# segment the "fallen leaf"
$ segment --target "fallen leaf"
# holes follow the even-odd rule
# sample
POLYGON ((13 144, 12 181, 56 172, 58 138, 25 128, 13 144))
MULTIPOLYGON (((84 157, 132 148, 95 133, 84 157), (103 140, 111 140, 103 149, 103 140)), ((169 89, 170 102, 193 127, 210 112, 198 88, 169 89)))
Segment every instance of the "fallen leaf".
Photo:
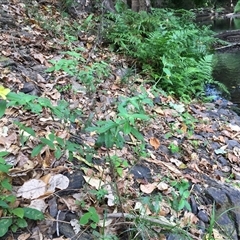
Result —
POLYGON ((22 196, 23 198, 30 199, 35 199, 39 197, 45 193, 46 191, 46 185, 43 181, 35 179, 32 179, 26 182, 18 189, 17 194, 18 197, 22 196))
POLYGON ((159 140, 157 138, 153 137, 151 139, 150 137, 150 142, 151 146, 153 146, 156 151, 159 147, 160 145, 160 144, 159 140))
POLYGON ((45 211, 48 206, 43 199, 34 199, 36 200, 32 200, 29 206, 31 208, 37 209, 38 210, 42 212, 46 212, 45 211))
POLYGON ((152 193, 156 188, 157 184, 158 183, 151 183, 147 184, 141 184, 140 186, 140 190, 145 193, 148 194, 152 193))
POLYGON ((160 191, 164 191, 168 189, 169 187, 169 185, 163 182, 161 182, 156 186, 160 191))
POLYGON ((65 176, 61 174, 57 174, 52 176, 51 176, 48 183, 48 187, 47 192, 53 192, 56 190, 54 189, 58 189, 62 190, 67 188, 69 184, 69 179, 65 176))
POLYGON ((86 182, 90 185, 96 188, 97 190, 101 188, 105 183, 101 180, 93 177, 83 176, 86 182))

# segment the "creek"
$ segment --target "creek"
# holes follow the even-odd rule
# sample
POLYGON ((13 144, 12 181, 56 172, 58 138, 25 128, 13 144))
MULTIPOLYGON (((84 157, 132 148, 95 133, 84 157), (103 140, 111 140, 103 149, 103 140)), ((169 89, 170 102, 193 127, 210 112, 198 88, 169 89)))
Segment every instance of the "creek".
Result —
MULTIPOLYGON (((240 106, 240 50, 235 50, 230 52, 217 52, 214 56, 214 66, 213 75, 214 79, 224 84, 228 89, 230 93, 230 100, 240 106)), ((222 19, 215 19, 212 23, 212 30, 216 32, 221 32, 229 30, 233 30, 240 29, 240 18, 224 18, 222 19)))

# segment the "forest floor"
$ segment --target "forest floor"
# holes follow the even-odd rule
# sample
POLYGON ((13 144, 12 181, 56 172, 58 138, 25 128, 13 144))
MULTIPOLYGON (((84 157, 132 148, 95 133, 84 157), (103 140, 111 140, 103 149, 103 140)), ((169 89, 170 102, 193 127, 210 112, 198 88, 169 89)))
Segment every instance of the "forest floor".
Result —
MULTIPOLYGON (((64 18, 56 7, 46 4, 39 4, 34 2, 30 5, 20 0, 1 1, 0 22, 1 29, 0 38, 0 56, 1 84, 13 92, 25 93, 49 99, 54 107, 63 104, 61 110, 67 121, 54 117, 50 109, 36 102, 27 101, 25 107, 19 104, 8 108, 0 123, 0 149, 12 153, 5 159, 12 167, 8 174, 18 199, 16 206, 28 206, 39 209, 45 214, 45 220, 37 222, 30 222, 27 229, 18 229, 16 234, 9 230, 8 234, 0 239, 104 239, 124 239, 196 239, 224 239, 219 230, 210 231, 208 227, 214 211, 213 199, 202 200, 207 177, 219 183, 239 186, 240 172, 239 160, 240 154, 240 117, 231 110, 231 103, 219 100, 213 103, 205 103, 194 100, 190 103, 184 103, 172 97, 144 82, 144 78, 136 73, 128 74, 128 70, 134 62, 100 45, 100 35, 93 33, 89 22, 78 34, 78 38, 71 40, 71 35, 62 35, 62 30, 86 22, 88 15, 83 15, 78 19, 64 18), (98 146, 96 142, 97 136, 96 131, 85 131, 85 127, 97 125, 98 121, 106 121, 106 127, 112 119, 120 118, 118 106, 124 102, 144 115, 150 116, 147 121, 135 120, 135 125, 144 138, 142 143, 134 134, 124 137, 125 143, 122 148, 98 146), (75 78, 61 71, 45 72, 53 65, 48 61, 62 59, 67 51, 72 51, 73 46, 83 48, 81 64, 90 67, 103 61, 108 63, 107 68, 108 74, 102 74, 93 85, 91 91, 75 78), (51 134, 80 146, 84 153, 75 152, 73 160, 69 160, 69 153, 63 152, 56 158, 57 141, 54 137, 52 148, 50 143, 44 145, 37 156, 31 156, 32 152, 39 143, 46 143, 51 134), (68 111, 80 110, 81 114, 71 124, 68 118, 68 111), (87 218, 85 224, 79 225, 79 220, 83 215, 87 218), (35 136, 29 136, 29 127, 35 132, 35 136), (91 151, 93 152, 92 161, 87 160, 91 151), (65 105, 61 100, 67 101, 69 105, 65 105)), ((90 81, 95 75, 89 73, 90 81)), ((99 64, 101 72, 103 66, 99 64)))

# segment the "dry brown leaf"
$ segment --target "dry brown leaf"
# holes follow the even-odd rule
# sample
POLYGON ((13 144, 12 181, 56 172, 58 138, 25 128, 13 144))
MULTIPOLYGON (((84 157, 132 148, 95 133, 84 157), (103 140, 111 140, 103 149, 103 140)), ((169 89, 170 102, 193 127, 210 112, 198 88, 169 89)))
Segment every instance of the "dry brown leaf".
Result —
POLYGON ((52 176, 51 176, 48 183, 48 187, 47 192, 53 192, 57 189, 58 189, 62 190, 67 188, 69 184, 69 180, 68 177, 65 176, 61 174, 57 174, 52 176))
POLYGON ((148 194, 152 193, 156 188, 157 184, 158 183, 151 183, 147 184, 141 184, 140 186, 140 190, 145 193, 148 194))
POLYGON ((164 110, 163 112, 162 107, 157 107, 153 109, 155 112, 161 115, 164 115, 164 110))
POLYGON ((45 193, 46 191, 46 185, 42 180, 32 179, 26 182, 18 189, 17 194, 18 197, 22 196, 23 198, 30 199, 35 199, 39 197, 45 193))
POLYGON ((153 146, 156 151, 160 146, 160 142, 157 138, 153 137, 149 139, 151 140, 149 141, 151 145, 152 146, 153 146))
POLYGON ((45 211, 48 206, 43 199, 34 199, 36 200, 32 200, 29 206, 31 208, 37 209, 38 210, 42 212, 46 212, 45 211))
POLYGON ((161 191, 164 191, 168 189, 169 187, 169 185, 164 182, 160 182, 156 187, 161 191))
POLYGON ((21 234, 20 236, 18 236, 17 240, 25 240, 29 239, 30 235, 30 233, 25 233, 21 234))

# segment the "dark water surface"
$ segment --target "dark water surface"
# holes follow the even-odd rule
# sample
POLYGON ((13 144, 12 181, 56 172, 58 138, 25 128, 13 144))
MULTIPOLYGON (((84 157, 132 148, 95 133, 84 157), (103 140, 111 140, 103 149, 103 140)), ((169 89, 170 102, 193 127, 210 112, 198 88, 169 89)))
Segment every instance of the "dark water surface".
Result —
MULTIPOLYGON (((214 56, 214 68, 213 75, 214 79, 226 85, 231 95, 231 99, 230 99, 233 103, 237 103, 240 104, 240 51, 235 51, 237 52, 225 53, 216 53, 214 56)), ((240 29, 240 19, 238 18, 234 19, 224 18, 226 19, 221 19, 215 20, 211 29, 217 32, 221 32, 227 30, 231 30, 240 29)))

